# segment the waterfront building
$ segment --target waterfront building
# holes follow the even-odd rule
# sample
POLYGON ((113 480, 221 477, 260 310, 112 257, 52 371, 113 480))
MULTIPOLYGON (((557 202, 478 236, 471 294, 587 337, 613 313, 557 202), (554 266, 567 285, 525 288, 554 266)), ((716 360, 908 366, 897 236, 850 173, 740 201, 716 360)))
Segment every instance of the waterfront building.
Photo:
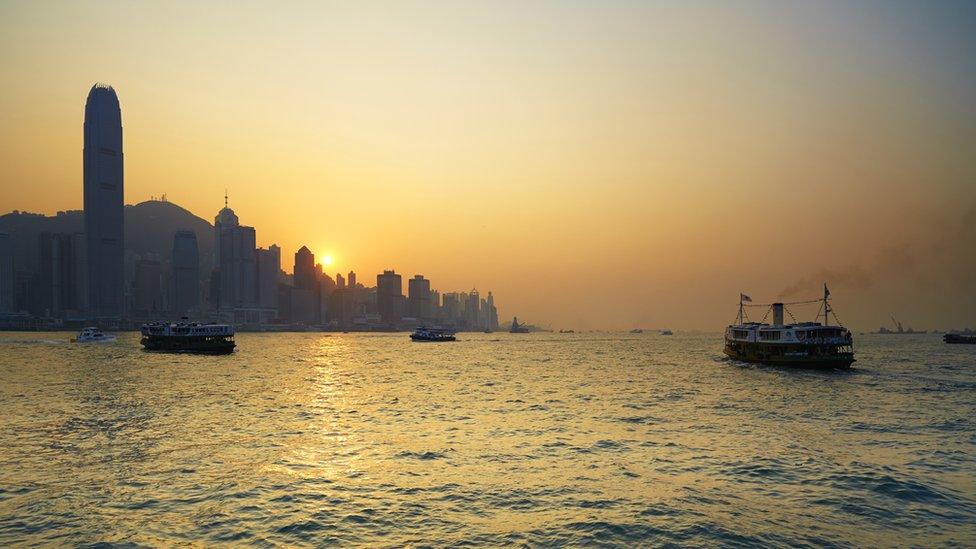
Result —
POLYGON ((178 316, 186 316, 190 317, 198 313, 200 306, 200 261, 198 245, 196 234, 189 230, 179 230, 174 233, 172 255, 172 310, 178 316))
POLYGON ((123 317, 124 181, 122 125, 118 98, 113 87, 97 84, 90 89, 85 108, 83 166, 84 232, 86 236, 87 276, 89 316, 93 318, 118 319, 123 317))

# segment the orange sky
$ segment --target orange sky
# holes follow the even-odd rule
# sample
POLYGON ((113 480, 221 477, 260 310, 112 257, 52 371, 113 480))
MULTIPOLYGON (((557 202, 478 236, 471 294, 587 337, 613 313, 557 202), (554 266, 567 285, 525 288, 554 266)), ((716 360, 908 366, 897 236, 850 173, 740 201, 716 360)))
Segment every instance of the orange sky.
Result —
POLYGON ((289 271, 292 253, 302 244, 337 260, 331 271, 355 270, 367 281, 384 268, 428 276, 437 290, 493 290, 502 314, 561 328, 631 328, 718 329, 733 317, 739 290, 767 302, 799 282, 808 288, 796 297, 817 296, 823 277, 832 284, 838 314, 857 329, 875 328, 892 314, 919 328, 975 325, 976 139, 974 9, 965 4, 858 3, 531 3, 289 3, 273 9, 249 3, 64 3, 4 2, 0 12, 0 211, 81 209, 82 114, 87 91, 96 80, 115 86, 123 108, 127 204, 162 195, 212 222, 226 190, 242 223, 256 226, 259 245, 281 244, 289 271))

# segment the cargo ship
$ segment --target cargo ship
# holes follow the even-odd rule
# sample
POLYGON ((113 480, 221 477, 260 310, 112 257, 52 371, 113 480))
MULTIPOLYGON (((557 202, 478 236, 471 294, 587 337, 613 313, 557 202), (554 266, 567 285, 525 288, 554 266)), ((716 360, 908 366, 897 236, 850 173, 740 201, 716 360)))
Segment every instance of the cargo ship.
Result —
POLYGON ((891 318, 895 326, 895 330, 887 329, 889 328, 883 326, 876 332, 873 334, 892 335, 903 335, 922 334, 926 334, 928 331, 915 331, 910 327, 906 329, 903 327, 902 323, 897 320, 892 316, 891 318))
POLYGON ((154 322, 141 325, 142 344, 145 349, 151 351, 209 354, 228 354, 234 351, 236 345, 234 339, 234 327, 224 324, 207 324, 184 322, 174 323, 154 322))
POLYGON ((725 332, 725 354, 735 360, 779 366, 820 369, 849 369, 854 362, 853 339, 851 332, 840 324, 832 325, 828 322, 832 311, 829 301, 829 291, 825 285, 823 299, 796 303, 811 303, 822 301, 821 309, 824 322, 796 322, 788 324, 784 322, 785 303, 769 303, 767 314, 772 313, 772 323, 745 321, 744 302, 752 302, 748 296, 740 294, 739 314, 735 324, 729 325, 725 332))
POLYGON ((518 324, 517 317, 513 317, 513 319, 510 330, 509 329, 510 333, 529 333, 529 329, 525 324, 518 324))

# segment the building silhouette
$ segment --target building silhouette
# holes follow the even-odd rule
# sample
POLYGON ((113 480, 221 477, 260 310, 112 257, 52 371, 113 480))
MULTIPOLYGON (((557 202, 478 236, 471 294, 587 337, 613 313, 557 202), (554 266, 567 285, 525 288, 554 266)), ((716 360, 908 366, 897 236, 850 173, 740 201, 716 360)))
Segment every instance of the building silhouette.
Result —
POLYGON ((132 318, 153 319, 159 317, 166 308, 165 294, 164 290, 165 284, 162 266, 159 261, 152 259, 140 259, 135 262, 132 293, 132 309, 131 314, 132 318))
POLYGON ((281 258, 280 247, 273 244, 266 249, 262 248, 257 248, 258 305, 262 308, 274 310, 276 317, 279 306, 279 296, 278 281, 281 268, 281 258))
POLYGON ((349 287, 351 288, 355 288, 357 284, 356 279, 356 273, 353 271, 349 271, 347 278, 347 282, 349 287))
POLYGON ((13 243, 9 234, 5 233, 0 233, 0 313, 10 313, 15 310, 14 303, 14 291, 15 285, 14 280, 14 256, 13 243))
POLYGON ((214 264, 219 273, 218 304, 220 315, 224 320, 242 323, 255 321, 251 312, 256 313, 257 303, 257 281, 255 231, 253 227, 240 225, 238 217, 229 207, 225 195, 225 206, 215 218, 214 264))
POLYGON ((84 279, 81 273, 85 268, 83 235, 43 232, 38 237, 39 253, 39 268, 35 290, 36 303, 34 309, 39 316, 56 318, 77 317, 81 315, 87 290, 81 283, 84 279))
POLYGON ((171 296, 173 312, 181 316, 192 316, 198 312, 200 307, 200 261, 198 245, 196 234, 189 230, 179 230, 174 233, 172 255, 172 289, 171 296))
POLYGON ((418 274, 408 281, 408 316, 421 320, 431 319, 431 296, 430 281, 418 274))
POLYGON ((113 87, 97 84, 90 89, 85 108, 83 163, 84 229, 86 237, 87 285, 89 317, 105 319, 120 319, 123 315, 124 190, 123 147, 121 115, 118 99, 113 87))
POLYGON ((377 311, 380 317, 381 322, 387 325, 395 325, 399 323, 403 315, 403 305, 402 284, 401 275, 397 274, 392 270, 384 270, 383 274, 377 275, 377 289, 376 293, 377 305, 377 311))
POLYGON ((316 324, 320 322, 322 307, 319 280, 321 276, 321 266, 315 264, 314 255, 306 246, 302 246, 294 255, 293 282, 290 294, 290 321, 307 324, 316 324))

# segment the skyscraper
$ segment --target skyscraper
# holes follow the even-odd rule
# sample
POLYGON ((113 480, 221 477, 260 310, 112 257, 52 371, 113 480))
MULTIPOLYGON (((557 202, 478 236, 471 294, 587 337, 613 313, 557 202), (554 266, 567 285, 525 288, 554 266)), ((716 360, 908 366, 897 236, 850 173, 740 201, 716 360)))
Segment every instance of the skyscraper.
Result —
POLYGON ((14 310, 14 275, 13 252, 13 244, 10 237, 7 233, 0 233, 0 313, 11 312, 14 310))
POLYGON ((348 286, 352 288, 355 288, 357 283, 356 280, 356 273, 353 271, 349 271, 347 279, 348 286))
POLYGON ((172 298, 172 310, 179 315, 187 315, 198 310, 200 305, 200 280, 199 253, 196 235, 192 230, 179 230, 174 234, 172 256, 173 285, 172 298))
POLYGON ((266 249, 259 248, 257 250, 258 290, 258 303, 260 307, 273 310, 277 310, 279 306, 278 293, 278 279, 281 265, 280 260, 280 247, 273 244, 266 249))
POLYGON ((294 287, 301 289, 310 289, 314 288, 317 278, 317 272, 313 254, 306 246, 302 246, 295 254, 294 267, 293 271, 294 275, 294 287))
POLYGON ((229 206, 225 195, 225 206, 215 218, 215 266, 219 273, 219 309, 226 320, 233 320, 240 315, 235 315, 235 309, 255 308, 257 299, 256 246, 255 241, 256 235, 253 227, 239 225, 239 218, 229 206))
POLYGON ((402 284, 401 275, 397 274, 392 270, 386 270, 381 274, 377 276, 377 310, 382 321, 387 324, 396 324, 401 320, 403 312, 403 307, 402 284))
POLYGON ((121 112, 116 92, 109 86, 97 84, 89 92, 85 110, 83 164, 84 224, 86 243, 89 317, 97 318, 117 319, 123 316, 124 177, 121 112))
POLYGON ((430 281, 418 274, 408 281, 408 303, 409 315, 417 319, 431 319, 430 310, 430 281))

